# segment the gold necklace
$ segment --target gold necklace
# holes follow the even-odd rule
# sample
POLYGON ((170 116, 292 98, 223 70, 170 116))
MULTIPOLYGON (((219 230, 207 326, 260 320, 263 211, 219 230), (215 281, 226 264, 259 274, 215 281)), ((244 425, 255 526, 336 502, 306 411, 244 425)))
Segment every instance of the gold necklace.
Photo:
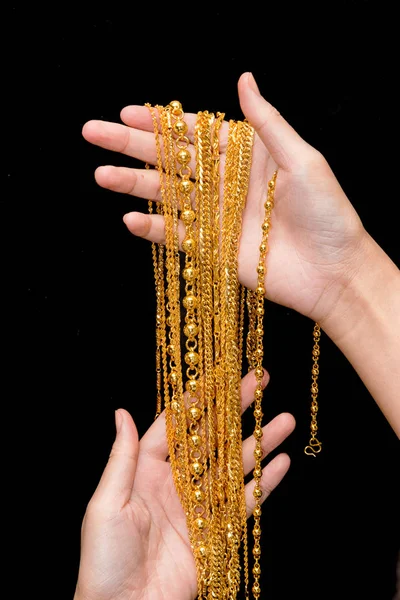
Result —
MULTIPOLYGON (((263 320, 264 312, 266 260, 277 173, 269 180, 257 269, 257 285, 255 291, 245 291, 238 281, 238 254, 242 220, 249 184, 254 130, 246 121, 230 121, 224 171, 223 195, 220 199, 220 167, 219 134, 224 115, 220 113, 198 112, 194 135, 195 157, 191 156, 184 111, 177 100, 165 107, 148 105, 154 128, 162 201, 156 209, 165 219, 165 246, 153 244, 152 251, 156 296, 156 333, 157 417, 161 411, 164 397, 167 437, 173 480, 186 515, 188 532, 196 566, 199 600, 235 600, 240 590, 242 569, 246 600, 250 599, 249 568, 246 509, 242 451, 241 401, 240 392, 244 330, 244 309, 247 304, 249 325, 245 346, 249 370, 254 369, 257 382, 254 398, 255 437, 254 500, 252 597, 260 599, 261 514, 262 438, 263 320), (179 254, 179 221, 183 222, 185 232, 181 244, 184 255, 182 265, 179 254), (190 163, 195 161, 195 184, 190 163)), ((317 437, 319 326, 315 323, 312 374, 311 438, 305 452, 314 456, 322 449, 317 437)))

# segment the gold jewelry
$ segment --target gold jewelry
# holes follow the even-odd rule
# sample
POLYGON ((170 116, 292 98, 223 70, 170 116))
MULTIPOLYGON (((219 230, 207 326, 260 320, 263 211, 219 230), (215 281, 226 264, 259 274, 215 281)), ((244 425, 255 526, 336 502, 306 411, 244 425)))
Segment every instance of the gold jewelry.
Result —
POLYGON ((311 417, 310 432, 311 436, 308 444, 304 449, 305 454, 316 457, 315 456, 322 451, 322 444, 316 436, 318 431, 317 418, 318 408, 319 408, 317 399, 319 390, 318 387, 319 365, 320 348, 319 343, 321 335, 320 327, 318 323, 315 323, 313 333, 314 342, 312 354, 313 364, 311 373, 312 373, 311 395, 312 399, 311 404, 311 417))
MULTIPOLYGON (((240 590, 242 569, 246 600, 250 600, 250 592, 246 505, 242 454, 241 383, 244 342, 244 311, 247 304, 249 325, 245 347, 249 370, 254 369, 257 382, 254 398, 255 438, 253 554, 253 573, 252 597, 258 600, 261 594, 260 585, 262 470, 263 333, 266 259, 277 175, 276 171, 269 182, 261 233, 256 290, 245 292, 238 279, 238 254, 243 212, 249 186, 254 130, 246 121, 229 121, 222 199, 220 195, 220 166, 219 133, 225 115, 199 111, 194 132, 194 157, 187 134, 188 129, 181 103, 173 100, 167 107, 147 105, 153 121, 162 201, 156 208, 165 220, 165 246, 152 244, 152 255, 156 294, 156 333, 157 417, 160 413, 162 395, 164 400, 169 458, 174 483, 186 516, 189 539, 193 552, 197 572, 198 600, 235 600, 240 590), (181 262, 179 239, 185 257, 181 262), (194 175, 191 167, 195 163, 194 175)), ((320 330, 317 324, 314 329, 311 438, 310 445, 313 455, 321 449, 316 433, 318 359, 320 330)), ((153 212, 153 205, 149 202, 149 212, 153 212)))

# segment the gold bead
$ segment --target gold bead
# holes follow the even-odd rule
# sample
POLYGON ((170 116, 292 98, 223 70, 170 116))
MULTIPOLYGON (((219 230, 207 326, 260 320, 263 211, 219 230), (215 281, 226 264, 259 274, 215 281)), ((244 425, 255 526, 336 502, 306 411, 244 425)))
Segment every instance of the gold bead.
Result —
POLYGON ((258 285, 256 289, 256 291, 257 295, 262 296, 266 295, 265 294, 265 289, 263 285, 258 285))
POLYGON ((179 185, 179 188, 182 194, 188 195, 193 191, 194 187, 194 186, 193 182, 189 179, 182 179, 179 185))
POLYGON ((196 527, 200 530, 203 530, 207 525, 207 524, 206 520, 201 517, 200 517, 196 519, 195 522, 196 527))
POLYGON ((183 304, 186 309, 195 309, 197 306, 197 297, 191 294, 186 296, 183 299, 183 304))
POLYGON ((315 431, 316 433, 318 429, 318 425, 315 423, 311 423, 311 431, 315 433, 315 431))
POLYGON ((199 435, 195 434, 192 434, 190 438, 191 442, 194 447, 199 447, 201 443, 201 438, 199 435))
MULTIPOLYGON (((258 315, 262 317, 264 314, 264 307, 262 306, 257 306, 256 311, 257 315, 258 315)), ((261 354, 262 356, 263 352, 261 349, 261 354)))
POLYGON ((255 408, 253 412, 255 418, 259 419, 262 418, 263 414, 262 410, 259 408, 255 408))
POLYGON ((168 378, 170 383, 173 384, 177 384, 178 380, 178 375, 176 371, 171 371, 168 378))
POLYGON ((318 393, 318 385, 316 384, 312 384, 311 388, 311 392, 314 394, 318 393))
POLYGON ((263 431, 261 427, 257 426, 255 429, 253 434, 256 439, 261 439, 263 436, 263 431))
POLYGON ((175 348, 174 344, 169 344, 167 347, 167 352, 169 355, 173 355, 175 352, 175 348))
POLYGON ((320 354, 320 350, 316 348, 315 350, 314 348, 312 352, 313 356, 319 356, 320 354))
POLYGON ((196 550, 197 556, 200 558, 205 558, 207 555, 207 550, 205 546, 198 546, 196 550))
POLYGON ((259 249, 260 253, 265 253, 267 251, 268 247, 267 243, 266 242, 262 242, 260 245, 259 249))
POLYGON ((259 388, 256 388, 254 395, 255 399, 262 399, 263 397, 263 390, 259 388))
POLYGON ((179 403, 175 400, 171 402, 171 409, 174 413, 178 413, 180 408, 179 405, 179 403))
POLYGON ((179 120, 178 119, 175 123, 173 128, 175 133, 178 135, 183 135, 187 132, 188 128, 188 127, 185 121, 179 120))
POLYGON ((192 267, 185 267, 187 268, 183 269, 182 275, 185 280, 188 281, 192 281, 195 279, 196 275, 196 269, 195 269, 192 267))
POLYGON ((258 598, 261 592, 261 588, 259 583, 257 582, 255 582, 252 587, 252 591, 255 598, 258 598))
POLYGON ((182 248, 186 254, 191 255, 193 252, 196 246, 195 240, 192 238, 185 238, 182 243, 182 248))
POLYGON ((176 158, 179 163, 183 165, 187 165, 190 161, 191 157, 190 153, 187 149, 183 148, 176 154, 176 158))
POLYGON ((191 465, 191 473, 196 476, 200 476, 203 472, 203 466, 201 463, 197 462, 196 462, 191 465))
POLYGON ((263 456, 263 452, 261 448, 256 448, 253 453, 254 457, 257 459, 261 459, 263 456))
POLYGON ((259 479, 262 477, 262 469, 260 467, 256 467, 253 471, 253 474, 254 478, 259 479))
POLYGON ((318 376, 317 375, 319 374, 319 368, 315 366, 314 366, 312 370, 312 375, 318 376))
POLYGON ((253 550, 252 549, 253 556, 257 558, 261 556, 261 548, 259 544, 255 544, 257 545, 254 545, 253 550))
POLYGON ((233 531, 228 531, 226 535, 227 539, 229 545, 233 545, 237 539, 237 537, 233 531))
POLYGON ((197 381, 192 379, 186 382, 185 387, 186 391, 190 392, 191 393, 195 393, 197 389, 197 381))
POLYGON ((255 370, 255 375, 258 380, 260 380, 262 379, 264 375, 264 371, 263 368, 259 367, 258 366, 255 370))
POLYGON ((262 335, 263 337, 264 332, 263 328, 259 327, 257 327, 255 331, 256 334, 261 337, 262 335))
POLYGON ((314 404, 311 406, 311 410, 313 413, 317 413, 318 411, 318 405, 314 404))
POLYGON ((194 322, 188 322, 184 327, 184 334, 188 337, 192 337, 197 335, 198 331, 198 327, 196 323, 194 322))
POLYGON ((198 364, 199 358, 199 356, 197 352, 192 351, 185 353, 185 360, 186 364, 191 365, 191 366, 194 365, 198 364))
POLYGON ((175 100, 173 101, 171 101, 169 105, 171 109, 173 115, 178 115, 180 114, 182 110, 182 106, 180 102, 175 100))
POLYGON ((196 215, 194 211, 190 209, 186 209, 181 212, 181 218, 185 225, 188 225, 192 223, 195 219, 196 215))
POLYGON ((253 511, 253 516, 257 518, 261 517, 262 511, 261 507, 258 505, 256 505, 253 511))
POLYGON ((268 232, 270 228, 270 224, 269 221, 264 221, 262 224, 262 229, 264 232, 268 232))
POLYGON ((188 417, 194 420, 199 420, 201 416, 201 411, 198 407, 194 406, 193 406, 189 408, 188 413, 188 417))
POLYGON ((274 204, 273 200, 267 199, 264 205, 265 210, 270 211, 273 209, 274 205, 274 204))
POLYGON ((255 525, 252 532, 254 537, 261 537, 261 528, 257 525, 255 525))
POLYGON ((196 489, 193 493, 193 498, 195 502, 199 503, 203 502, 205 497, 204 492, 200 489, 196 489))
POLYGON ((256 486, 253 491, 253 494, 254 498, 259 499, 262 497, 262 491, 260 487, 256 486))
POLYGON ((257 268, 257 272, 258 274, 263 275, 265 273, 265 269, 264 265, 260 264, 259 264, 257 268))
POLYGON ((261 572, 261 568, 259 563, 256 563, 252 569, 253 575, 257 577, 260 576, 261 572))

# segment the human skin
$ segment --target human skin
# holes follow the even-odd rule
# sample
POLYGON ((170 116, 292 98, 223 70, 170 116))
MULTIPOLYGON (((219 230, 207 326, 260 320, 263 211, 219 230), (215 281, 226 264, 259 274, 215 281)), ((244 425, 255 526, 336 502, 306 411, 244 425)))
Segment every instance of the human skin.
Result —
MULTIPOLYGON (((397 267, 368 233, 323 156, 303 140, 261 95, 252 75, 244 74, 239 81, 239 98, 244 115, 256 130, 249 190, 243 221, 239 253, 239 277, 242 285, 255 288, 261 229, 268 180, 276 168, 278 173, 266 269, 265 286, 268 299, 291 308, 317 322, 352 364, 398 436, 400 432, 400 275, 397 267)), ((182 514, 174 513, 174 521, 155 526, 160 534, 170 532, 171 525, 179 532, 168 553, 142 552, 138 559, 139 548, 151 549, 154 537, 150 523, 156 523, 159 507, 153 510, 150 498, 130 510, 129 522, 137 522, 138 532, 125 548, 117 536, 112 549, 119 554, 118 562, 137 570, 135 578, 116 581, 115 570, 108 581, 115 584, 109 595, 100 591, 99 581, 89 579, 88 573, 94 573, 93 565, 102 561, 102 572, 107 572, 107 562, 116 559, 105 542, 110 539, 110 523, 119 524, 119 520, 111 510, 112 490, 125 482, 124 494, 117 496, 125 501, 117 515, 128 506, 139 472, 133 464, 140 465, 140 451, 135 428, 127 413, 123 413, 124 437, 116 440, 121 465, 110 479, 113 483, 100 483, 100 489, 104 490, 89 507, 83 530, 81 565, 75 600, 141 599, 156 598, 193 599, 196 594, 195 573, 187 569, 182 572, 177 557, 188 541, 182 514), (159 575, 165 567, 181 583, 175 591, 159 575)), ((121 117, 125 125, 92 121, 84 126, 83 135, 91 143, 135 157, 151 164, 157 164, 152 123, 148 109, 131 105, 122 110, 121 117)), ((96 180, 102 187, 148 199, 161 200, 158 171, 103 166, 96 170, 96 180)), ((133 234, 155 242, 164 243, 164 225, 162 215, 133 212, 124 216, 125 224, 133 234)), ((271 490, 283 476, 289 465, 287 456, 280 455, 266 467, 274 466, 275 472, 268 485, 271 490)), ((289 415, 283 415, 275 436, 282 438, 294 425, 289 415)), ((228 125, 221 127, 221 168, 224 164, 228 125)), ((193 143, 195 115, 185 115, 189 128, 188 136, 193 143)), ((164 459, 162 469, 171 469, 164 459)), ((161 446, 163 432, 158 433, 161 446)), ((181 239, 185 230, 181 224, 181 239)))

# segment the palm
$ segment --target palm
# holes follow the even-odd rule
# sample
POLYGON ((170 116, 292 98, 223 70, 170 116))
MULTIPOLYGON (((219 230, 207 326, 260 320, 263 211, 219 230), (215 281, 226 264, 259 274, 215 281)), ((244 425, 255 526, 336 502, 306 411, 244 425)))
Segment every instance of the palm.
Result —
MULTIPOLYGON (((267 297, 275 302, 292 308, 305 315, 311 314, 332 278, 342 274, 357 242, 360 223, 358 216, 349 204, 328 165, 321 161, 314 166, 308 165, 308 174, 305 170, 293 171, 279 170, 269 243, 266 282, 267 297), (335 204, 329 201, 335 197, 335 204)), ((256 136, 253 152, 253 160, 247 202, 244 210, 239 258, 239 277, 244 285, 254 289, 256 282, 256 267, 258 262, 262 220, 264 215, 263 205, 266 198, 268 179, 277 166, 258 136, 256 136)))
POLYGON ((147 566, 147 572, 141 574, 146 578, 143 588, 148 590, 147 598, 165 598, 168 591, 168 597, 172 597, 178 600, 195 597, 197 586, 195 566, 188 537, 185 516, 173 483, 170 464, 165 462, 144 457, 139 462, 131 503, 132 516, 147 513, 147 519, 139 520, 137 530, 139 535, 138 540, 148 539, 148 546, 143 548, 144 555, 142 564, 147 566))
POLYGON ((187 533, 184 514, 174 487, 169 463, 146 456, 139 457, 132 497, 109 527, 107 536, 108 548, 106 549, 107 563, 101 565, 103 583, 96 598, 107 600, 114 597, 116 589, 121 600, 128 599, 135 590, 145 590, 145 594, 139 596, 144 600, 170 598, 183 599, 194 598, 196 594, 196 572, 187 533))

